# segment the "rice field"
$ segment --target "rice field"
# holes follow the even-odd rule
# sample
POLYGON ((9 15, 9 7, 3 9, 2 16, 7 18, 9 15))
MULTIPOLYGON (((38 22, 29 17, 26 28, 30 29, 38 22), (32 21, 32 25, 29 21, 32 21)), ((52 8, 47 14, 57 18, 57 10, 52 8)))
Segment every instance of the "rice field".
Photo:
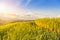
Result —
POLYGON ((3 25, 0 26, 0 40, 60 40, 60 18, 41 18, 37 19, 33 21, 28 21, 16 22, 3 25))

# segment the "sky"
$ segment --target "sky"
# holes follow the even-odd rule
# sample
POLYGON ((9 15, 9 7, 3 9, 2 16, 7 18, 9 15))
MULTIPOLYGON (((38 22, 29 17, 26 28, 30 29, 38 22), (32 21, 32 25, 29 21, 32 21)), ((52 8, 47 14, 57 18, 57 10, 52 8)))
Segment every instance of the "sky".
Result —
POLYGON ((25 15, 30 13, 33 12, 31 13, 36 14, 42 16, 46 16, 53 17, 60 16, 60 0, 0 0, 0 15, 2 13, 6 13, 4 14, 9 13, 14 13, 22 15, 25 14, 25 15))

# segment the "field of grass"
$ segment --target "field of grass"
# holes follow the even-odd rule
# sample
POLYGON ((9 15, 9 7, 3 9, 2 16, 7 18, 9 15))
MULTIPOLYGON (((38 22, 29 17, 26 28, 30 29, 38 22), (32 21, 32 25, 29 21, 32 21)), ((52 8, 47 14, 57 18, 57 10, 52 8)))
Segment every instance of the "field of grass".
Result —
POLYGON ((24 21, 11 23, 3 25, 0 26, 0 40, 60 40, 60 18, 41 18, 37 19, 33 21, 24 21))
POLYGON ((58 32, 59 34, 60 30, 60 18, 39 18, 41 19, 36 19, 35 22, 39 27, 42 27, 48 29, 52 31, 58 32))

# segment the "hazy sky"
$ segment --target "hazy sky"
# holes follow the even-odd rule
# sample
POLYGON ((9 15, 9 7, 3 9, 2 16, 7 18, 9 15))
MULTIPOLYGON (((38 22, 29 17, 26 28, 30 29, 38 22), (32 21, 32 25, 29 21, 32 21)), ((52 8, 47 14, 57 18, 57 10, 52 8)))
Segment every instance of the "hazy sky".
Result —
POLYGON ((6 11, 10 12, 14 13, 13 12, 17 13, 18 12, 20 14, 24 13, 24 14, 28 14, 28 11, 29 12, 33 12, 35 14, 39 14, 45 16, 55 16, 53 17, 60 15, 60 0, 0 0, 0 7, 1 5, 0 9, 0 13, 4 12, 8 12, 6 11), (1 9, 3 8, 7 8, 5 10, 1 9), (3 6, 5 7, 2 7, 3 6), (24 12, 23 13, 23 11, 24 11, 24 12), (27 12, 27 13, 26 13, 26 12, 27 12))

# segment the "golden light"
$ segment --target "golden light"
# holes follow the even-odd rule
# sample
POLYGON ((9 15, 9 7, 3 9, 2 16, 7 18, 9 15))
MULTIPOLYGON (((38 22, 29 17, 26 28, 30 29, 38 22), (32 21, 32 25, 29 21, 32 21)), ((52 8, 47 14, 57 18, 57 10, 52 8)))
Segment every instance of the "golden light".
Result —
POLYGON ((6 9, 8 9, 7 5, 3 3, 0 3, 0 13, 3 13, 9 11, 6 9))
POLYGON ((4 4, 0 4, 0 13, 6 12, 6 6, 4 4))

